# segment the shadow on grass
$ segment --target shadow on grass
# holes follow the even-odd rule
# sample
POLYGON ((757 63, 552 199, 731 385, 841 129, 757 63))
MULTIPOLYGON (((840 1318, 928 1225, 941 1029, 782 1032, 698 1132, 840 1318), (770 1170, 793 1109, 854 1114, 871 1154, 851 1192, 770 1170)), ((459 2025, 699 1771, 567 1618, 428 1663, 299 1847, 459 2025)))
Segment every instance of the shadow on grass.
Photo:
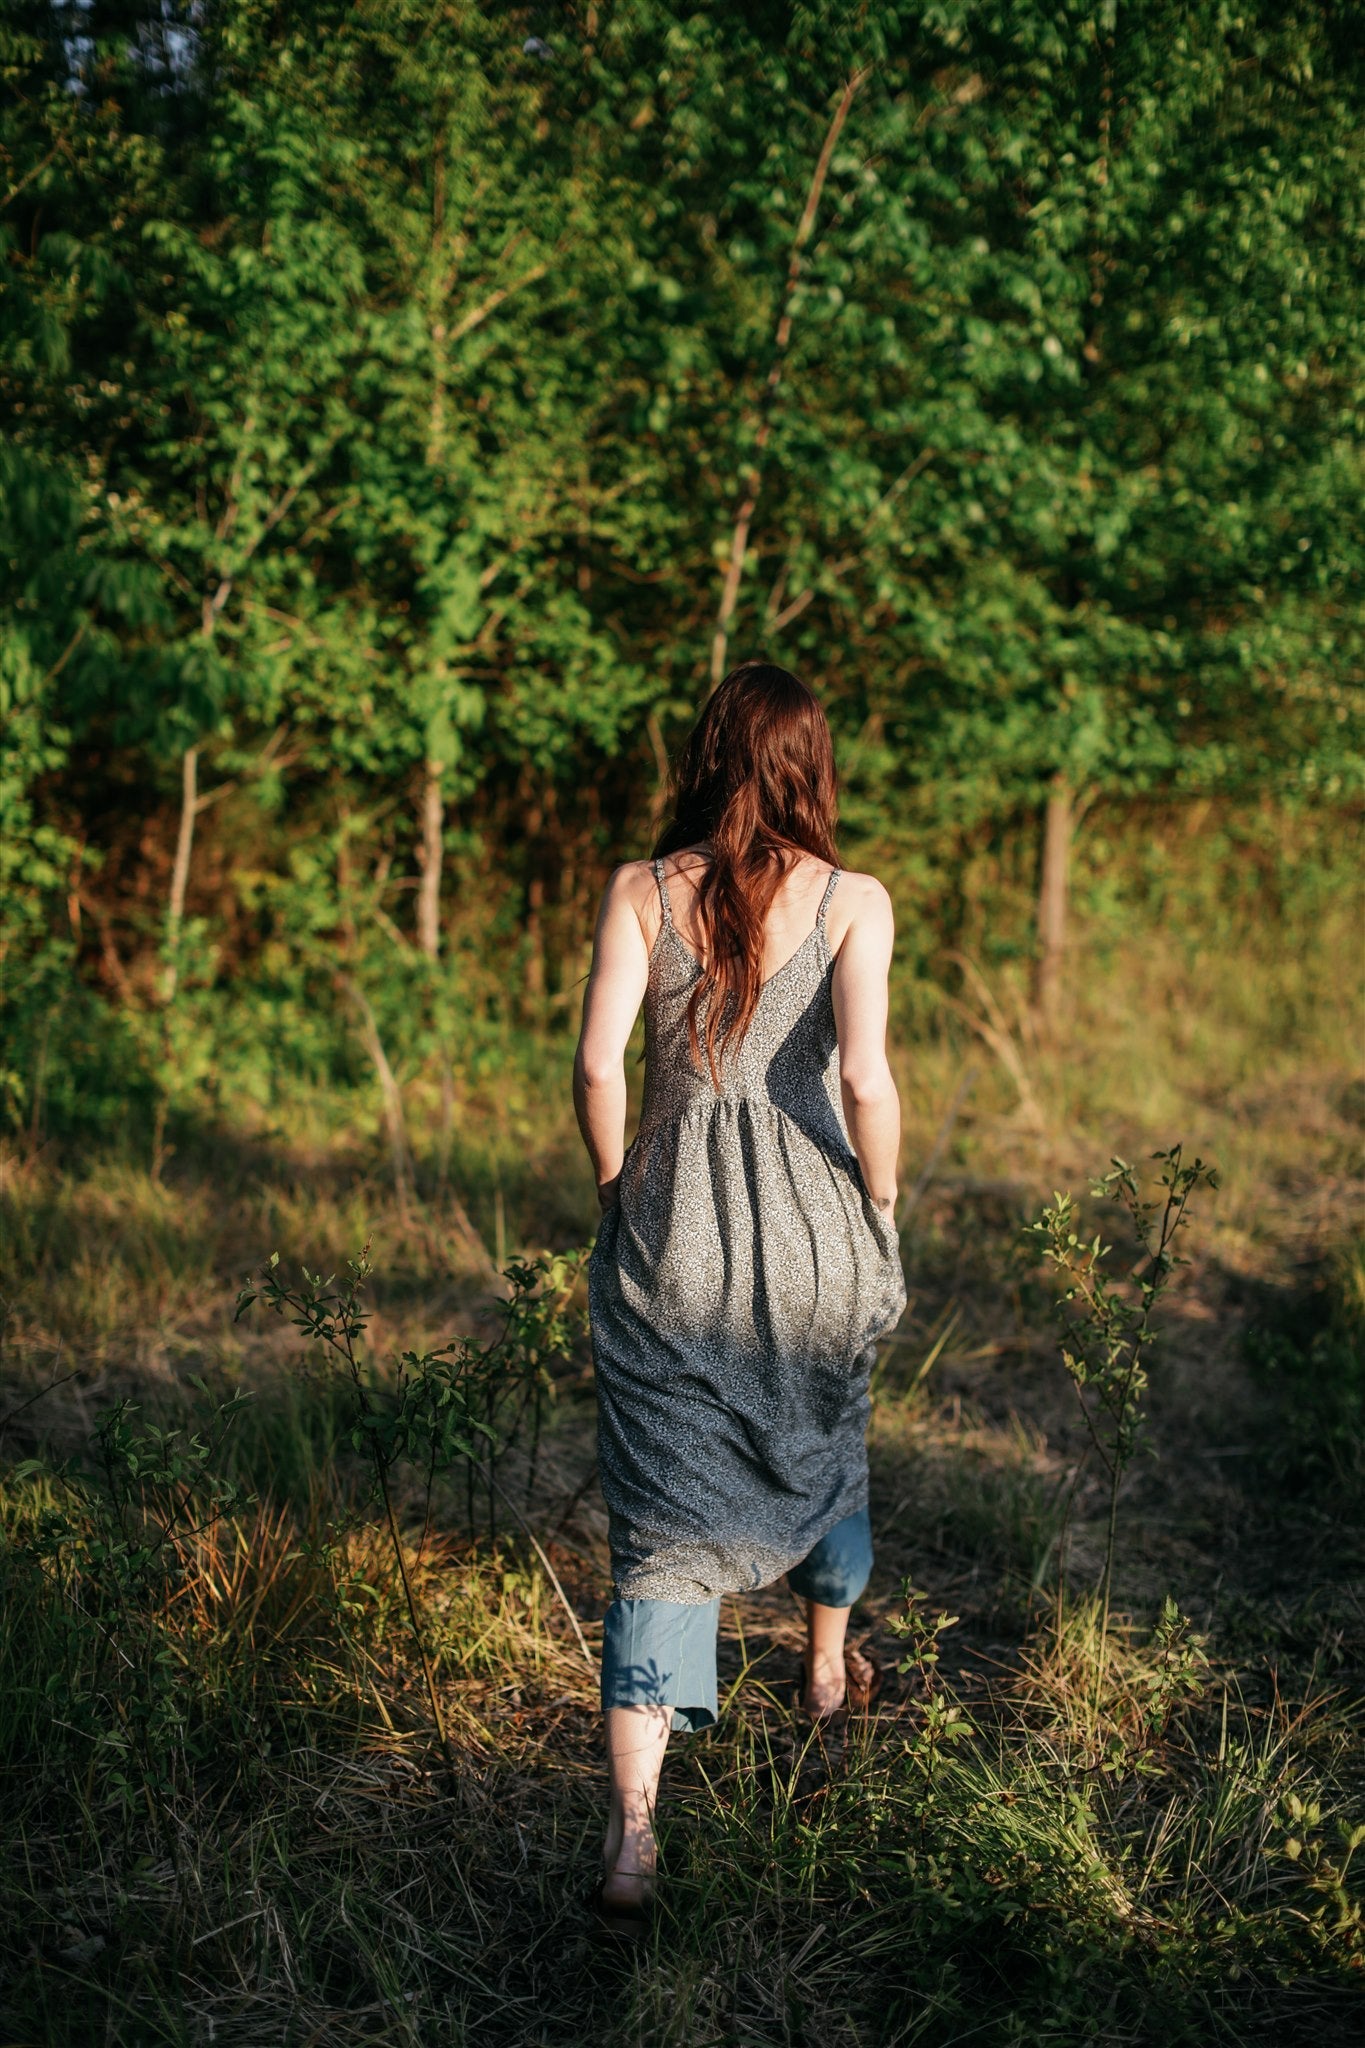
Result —
MULTIPOLYGON (((872 1452, 880 1570, 858 1624, 889 1670, 899 1654, 887 1630, 902 1569, 961 1616, 962 1654, 944 1657, 977 1733, 929 1755, 923 1686, 892 1677, 878 1718, 820 1746, 777 1703, 793 1617, 760 1602, 730 1677, 760 1657, 719 1730, 670 1754, 662 1917, 640 1958, 602 1957, 585 1913, 602 1789, 593 1685, 534 1557, 517 1537, 469 1548, 450 1540, 459 1502, 443 1498, 424 1544, 414 1498, 406 1522, 458 1759, 455 1789, 437 1774, 415 1660, 372 1516, 351 1516, 362 1471, 334 1396, 263 1349, 263 1392, 225 1464, 261 1497, 192 1541, 156 1596, 116 1599, 79 1517, 60 1541, 50 1519, 60 1504, 34 1414, 1 1510, 0 1704, 7 1862, 0 1893, 6 2032, 68 2048, 87 2043, 423 2042, 936 2044, 962 2041, 1355 2042, 1360 2010, 1359 1888, 1344 1867, 1361 1733, 1341 1698, 1365 1663, 1365 1645, 1344 1626, 1352 1555, 1341 1539, 1315 1553, 1314 1616, 1276 1606, 1306 1514, 1330 1522, 1343 1473, 1319 1461, 1307 1509, 1301 1466, 1276 1460, 1337 1332, 1337 1307, 1307 1319, 1291 1284, 1237 1297, 1239 1274, 1205 1255, 1176 1303, 1151 1397, 1156 1458, 1136 1468, 1123 1514, 1121 1591, 1129 1610, 1099 1712, 1086 1644, 1053 1636, 1058 1502, 1082 1440, 1046 1313, 1013 1251, 1027 1187, 995 1183, 938 1194, 908 1242, 913 1306, 882 1373, 872 1452), (1214 1592, 1197 1618, 1209 1662, 1153 1732, 1147 1710, 1163 1667, 1148 1638, 1162 1592, 1214 1592), (1213 1392, 1252 1454, 1217 1461, 1191 1419, 1213 1392), (1283 1347, 1247 1370, 1238 1316, 1283 1347)), ((321 1162, 253 1140, 219 1153, 208 1129, 184 1139, 159 1192, 109 1162, 10 1190, 22 1228, 9 1241, 22 1384, 45 1325, 96 1345, 100 1370, 131 1323, 184 1316, 197 1364, 267 1223, 307 1256, 348 1253, 374 1191, 357 1152, 321 1162)), ((386 1317, 430 1321, 459 1297, 426 1250, 380 1279, 386 1317)), ((581 1558, 549 1545, 590 1636, 601 1587, 581 1558)), ((118 1368, 151 1406, 187 1398, 130 1344, 118 1368)), ((1095 1576, 1085 1490, 1072 1506, 1072 1605, 1095 1576)))

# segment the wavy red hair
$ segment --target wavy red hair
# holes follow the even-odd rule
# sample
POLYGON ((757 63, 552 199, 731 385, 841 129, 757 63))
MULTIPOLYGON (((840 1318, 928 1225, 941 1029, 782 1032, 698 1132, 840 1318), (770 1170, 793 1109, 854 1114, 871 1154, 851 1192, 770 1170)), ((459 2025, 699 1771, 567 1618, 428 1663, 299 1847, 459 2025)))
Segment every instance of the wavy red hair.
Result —
POLYGON ((694 1059, 705 1055, 714 1087, 719 1088, 719 1063, 726 1048, 738 1048, 756 1012, 762 987, 765 925, 773 900, 793 860, 804 852, 836 867, 837 782, 832 741, 825 714, 809 688, 787 670, 762 662, 747 662, 732 670, 713 693, 676 763, 673 817, 654 848, 655 858, 705 845, 712 857, 699 885, 695 906, 705 958, 689 1003, 688 1018, 694 1059))

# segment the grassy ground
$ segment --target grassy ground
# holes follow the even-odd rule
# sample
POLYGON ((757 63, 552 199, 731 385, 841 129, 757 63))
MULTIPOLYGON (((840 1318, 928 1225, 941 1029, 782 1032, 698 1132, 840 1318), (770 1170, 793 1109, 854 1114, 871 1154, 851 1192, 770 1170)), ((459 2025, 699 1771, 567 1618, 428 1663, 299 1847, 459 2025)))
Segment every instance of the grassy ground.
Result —
MULTIPOLYGON (((720 1727, 672 1750, 666 1770, 664 1909, 649 1949, 624 1962, 594 1948, 585 1911, 602 1793, 591 1662, 608 1587, 585 1344, 532 1313, 488 1369, 507 1403, 540 1378, 555 1390, 532 1471, 527 1429, 499 1466, 499 1492, 470 1492, 460 1458, 429 1487, 422 1457, 397 1460, 389 1479, 452 1753, 443 1763, 349 1379, 260 1302, 234 1324, 236 1289, 269 1252, 330 1272, 372 1237, 372 1389, 382 1407, 392 1359, 460 1332, 487 1348, 500 1327, 487 1276, 439 1187, 400 1216, 360 1123, 298 1113, 288 1132, 183 1126, 160 1186, 133 1159, 17 1147, 5 1162, 0 1713, 4 1737, 0 2038, 18 2043, 571 2043, 1356 2042, 1365 2018, 1365 1739, 1362 1169, 1356 995, 1337 970, 1353 941, 1347 927, 1272 935, 1262 955, 1193 960, 1153 936, 1114 948, 1053 1049, 1035 1043, 1007 979, 966 987, 975 1015, 905 1048, 908 1312, 879 1364, 871 1445, 878 1568, 854 1627, 888 1671, 877 1711, 826 1745, 792 1717, 798 1616, 782 1588, 725 1607, 720 1727), (1056 1188, 1178 1139, 1221 1165, 1223 1188, 1200 1203, 1153 1364, 1146 1446, 1124 1485, 1111 1630, 1101 1647, 1096 1604, 1105 1508, 1041 1270, 1019 1230, 1056 1188), (926 1595, 906 1636, 905 1578, 926 1595), (1159 1631, 1168 1593, 1185 1620, 1159 1631)), ((553 1044, 538 1082, 465 1104, 453 1175, 486 1242, 570 1248, 591 1231, 590 1194, 564 1104, 566 1048, 553 1044)))

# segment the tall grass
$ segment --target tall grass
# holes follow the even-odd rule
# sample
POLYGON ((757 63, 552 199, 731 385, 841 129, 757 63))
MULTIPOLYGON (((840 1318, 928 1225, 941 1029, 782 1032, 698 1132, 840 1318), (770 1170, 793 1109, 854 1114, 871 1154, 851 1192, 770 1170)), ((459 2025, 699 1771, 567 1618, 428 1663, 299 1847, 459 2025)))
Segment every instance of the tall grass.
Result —
POLYGON ((91 1523, 73 1525, 62 1481, 30 1467, 11 1482, 4 1513, 3 1735, 7 1757, 6 2022, 14 2037, 48 2041, 541 2040, 667 2041, 1246 2040, 1269 2013, 1345 2042, 1361 1976, 1360 1892, 1350 1866, 1365 1829, 1347 1826, 1359 1722, 1320 1682, 1303 1694, 1255 1690, 1199 1647, 1101 1625, 1095 1601, 1047 1611, 1009 1681, 955 1695, 908 1660, 908 1683, 830 1754, 757 1679, 744 1686, 723 1728, 675 1758, 663 1832, 665 1901, 654 1948, 621 1980, 586 1951, 581 1892, 591 1868, 592 1686, 535 1560, 513 1546, 410 1545, 408 1563, 428 1615, 458 1763, 454 1785, 435 1766, 419 1671, 380 1529, 371 1521, 341 1531, 317 1508, 245 1503, 187 1537, 121 1611, 91 1523), (954 1698, 959 1737, 931 1746, 932 1705, 954 1698))
MULTIPOLYGON (((854 1628, 888 1673, 874 1714, 821 1738, 792 1715, 798 1618, 782 1590, 724 1608, 722 1722, 668 1755, 661 1827, 665 1879, 654 1937, 634 1960, 596 1950, 586 1909, 603 1789, 591 1661, 608 1582, 593 1467, 590 1367, 580 1327, 547 1360, 527 1325, 507 1385, 551 1384, 533 1459, 529 1413, 471 1519, 461 1458, 424 1460, 395 1362, 487 1354, 506 1318, 427 1161, 406 1223, 365 1136, 363 1095, 280 1136, 184 1122, 159 1188, 129 1146, 77 1159, 21 1144, 4 1161, 0 1487, 0 2039, 70 2048, 320 2043, 889 2044, 1358 2040, 1361 2022, 1365 1644, 1359 1625, 1362 1266, 1350 1232, 1361 1102, 1326 926, 1257 1012, 1243 957, 1191 961, 1150 930, 1080 988, 1069 1040, 1031 1042, 1007 960, 979 963, 1042 1119, 1022 1115, 1017 1074, 960 1020, 930 1030, 903 1056, 910 1160, 940 1154, 903 1231, 911 1305, 878 1367, 871 1447, 878 1572, 854 1628), (1040 1271, 1019 1226, 1111 1150, 1138 1157, 1182 1135, 1224 1168, 1224 1191, 1198 1216, 1149 1371, 1147 1449, 1125 1473, 1107 1623, 1101 1593, 1109 1496, 1084 1449, 1040 1271), (239 1286, 270 1249, 329 1273, 371 1235, 377 1260, 360 1382, 385 1431, 391 1531, 351 1377, 323 1372, 287 1323, 231 1316, 239 1286), (435 1738, 424 1651, 449 1739, 449 1769, 435 1738)), ((450 1172, 491 1253, 497 1213, 510 1244, 571 1246, 591 1229, 592 1190, 572 1151, 557 1040, 492 1109, 472 1078, 450 1172)))

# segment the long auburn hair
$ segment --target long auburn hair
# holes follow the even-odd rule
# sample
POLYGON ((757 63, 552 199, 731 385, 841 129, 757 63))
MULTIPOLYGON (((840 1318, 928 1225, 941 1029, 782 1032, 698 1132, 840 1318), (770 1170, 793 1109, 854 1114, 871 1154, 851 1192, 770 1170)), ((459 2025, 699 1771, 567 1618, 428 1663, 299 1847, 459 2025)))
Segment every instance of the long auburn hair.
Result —
POLYGON ((738 1047, 754 1017, 762 987, 765 922, 791 861, 805 852, 836 867, 837 784, 832 740, 825 716, 813 693, 793 674, 778 666, 752 660, 733 669, 716 688, 676 762, 673 817, 654 847, 655 859, 706 842, 713 857, 699 884, 695 907, 706 958, 687 1007, 693 1057, 699 1064, 703 1047, 714 1087, 719 1088, 719 1061, 725 1049, 738 1047))

